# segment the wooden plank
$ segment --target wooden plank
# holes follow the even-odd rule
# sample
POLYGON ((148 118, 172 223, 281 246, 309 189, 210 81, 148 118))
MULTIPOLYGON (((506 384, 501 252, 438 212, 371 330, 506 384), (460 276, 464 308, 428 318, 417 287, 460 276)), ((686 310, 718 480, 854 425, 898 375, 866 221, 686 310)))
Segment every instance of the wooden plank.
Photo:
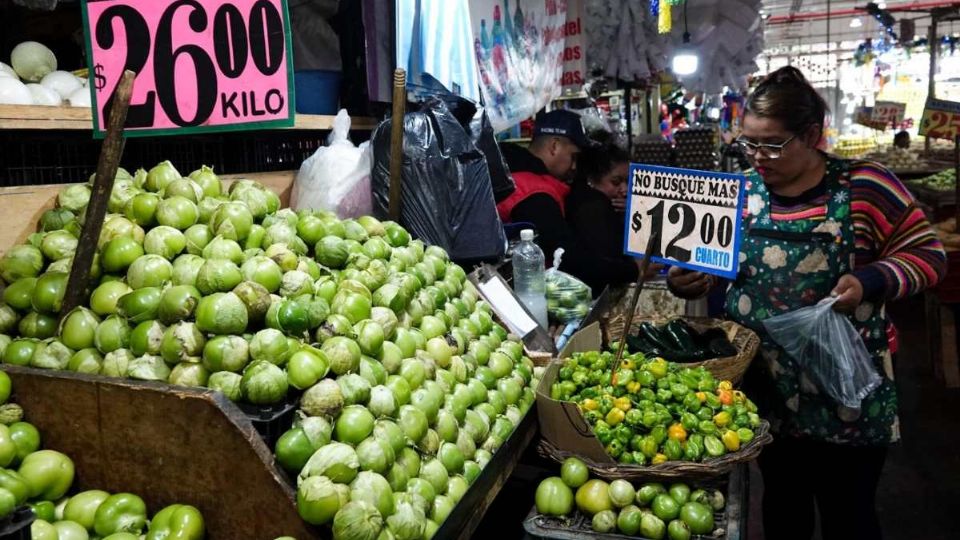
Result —
POLYGON ((203 513, 211 539, 260 540, 286 535, 303 539, 323 537, 319 532, 303 522, 296 509, 294 490, 286 474, 275 465, 273 455, 242 411, 218 392, 145 382, 3 365, 13 380, 16 401, 24 408, 26 418, 42 432, 45 447, 63 452, 74 460, 77 472, 74 489, 102 489, 112 492, 133 492, 143 497, 152 513, 171 503, 187 503, 197 506, 203 513))
MULTIPOLYGON (((90 109, 77 107, 61 106, 56 107, 46 106, 0 105, 0 129, 74 130, 92 130, 92 115, 90 109)), ((309 130, 332 130, 334 115, 303 115, 297 114, 294 126, 286 129, 309 130)), ((375 118, 367 117, 356 117, 351 119, 351 129, 363 131, 373 130, 379 124, 375 118)))
POLYGON ((514 470, 523 454, 538 432, 537 412, 534 405, 528 411, 508 440, 501 446, 473 484, 445 521, 441 525, 434 536, 436 538, 466 540, 470 540, 485 514, 514 470))

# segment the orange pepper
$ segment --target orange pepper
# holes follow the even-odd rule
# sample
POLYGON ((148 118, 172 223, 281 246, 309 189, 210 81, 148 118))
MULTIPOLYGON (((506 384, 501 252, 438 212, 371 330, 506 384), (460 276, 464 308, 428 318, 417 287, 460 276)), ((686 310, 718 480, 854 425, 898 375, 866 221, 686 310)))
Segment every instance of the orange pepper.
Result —
POLYGON ((668 429, 668 438, 676 440, 679 442, 685 442, 687 437, 687 433, 685 429, 682 424, 678 423, 673 423, 668 429))
POLYGON ((723 405, 732 405, 734 401, 734 396, 732 391, 728 389, 722 389, 718 391, 718 396, 720 400, 723 405))

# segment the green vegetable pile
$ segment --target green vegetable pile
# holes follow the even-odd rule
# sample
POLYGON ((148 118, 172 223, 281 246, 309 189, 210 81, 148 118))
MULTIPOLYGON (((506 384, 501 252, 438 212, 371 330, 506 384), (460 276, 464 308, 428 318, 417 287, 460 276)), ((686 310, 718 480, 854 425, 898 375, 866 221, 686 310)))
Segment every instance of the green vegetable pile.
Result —
POLYGON ((56 322, 90 189, 85 185, 70 186, 60 193, 58 207, 44 214, 39 231, 28 244, 12 248, 0 261, 0 275, 7 284, 0 315, 0 354, 6 363, 212 388, 237 401, 258 405, 277 404, 302 392, 297 424, 276 443, 278 464, 298 476, 298 507, 306 522, 331 525, 336 539, 376 538, 384 529, 399 540, 433 533, 534 402, 535 372, 520 343, 493 320, 491 308, 442 249, 412 239, 402 226, 368 217, 342 220, 324 211, 280 209, 279 197, 255 181, 237 180, 228 189, 208 167, 182 177, 168 161, 144 172, 117 174, 95 260, 89 302, 56 322))
POLYGON ((658 358, 650 360, 641 353, 624 355, 614 380, 611 369, 616 356, 610 351, 588 351, 565 359, 551 388, 551 399, 576 402, 597 438, 611 457, 623 464, 647 465, 679 460, 699 462, 734 452, 754 438, 754 430, 762 423, 755 405, 742 391, 734 390, 730 381, 717 381, 710 372, 701 366, 693 369, 658 358))
POLYGON ((550 477, 541 482, 536 491, 536 509, 539 514, 555 518, 572 518, 578 512, 590 518, 590 527, 596 533, 616 533, 656 540, 688 540, 695 535, 723 536, 715 528, 714 513, 722 513, 726 502, 723 493, 715 489, 692 489, 684 483, 676 483, 666 487, 658 483, 647 483, 637 487, 625 480, 619 479, 608 483, 599 479, 590 479, 586 465, 578 458, 568 458, 562 464, 560 477, 550 477))
POLYGON ((205 536, 205 525, 201 513, 194 506, 175 504, 158 511, 149 521, 146 505, 139 496, 128 493, 111 494, 100 490, 84 491, 68 496, 74 480, 74 463, 68 456, 55 450, 41 449, 41 434, 33 424, 22 421, 23 410, 8 401, 12 390, 11 380, 5 372, 0 371, 0 408, 5 416, 0 427, 0 518, 6 517, 23 504, 29 504, 36 517, 31 526, 32 540, 86 540, 91 537, 106 540, 163 540, 169 538, 188 540, 202 540, 205 536))
POLYGON ((955 189, 956 185, 956 170, 952 167, 929 176, 916 180, 915 183, 923 186, 929 189, 940 191, 951 191, 955 189))

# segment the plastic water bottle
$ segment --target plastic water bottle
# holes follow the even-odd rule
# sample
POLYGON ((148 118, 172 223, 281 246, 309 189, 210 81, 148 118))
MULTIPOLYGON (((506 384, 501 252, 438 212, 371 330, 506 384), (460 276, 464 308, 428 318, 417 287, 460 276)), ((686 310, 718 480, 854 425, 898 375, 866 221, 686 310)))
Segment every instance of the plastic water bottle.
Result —
POLYGON ((514 290, 520 300, 527 308, 541 327, 547 328, 547 305, 545 293, 545 258, 543 252, 533 241, 533 230, 524 228, 521 232, 521 241, 514 249, 512 258, 514 290))

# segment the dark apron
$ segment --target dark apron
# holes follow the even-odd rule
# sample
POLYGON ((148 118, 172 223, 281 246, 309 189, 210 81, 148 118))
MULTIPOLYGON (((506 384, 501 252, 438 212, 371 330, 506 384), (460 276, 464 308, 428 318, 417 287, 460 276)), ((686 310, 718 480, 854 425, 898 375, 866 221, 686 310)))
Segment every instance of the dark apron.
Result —
POLYGON ((847 409, 820 392, 794 361, 766 333, 762 323, 765 319, 814 304, 828 296, 840 277, 852 271, 855 240, 850 205, 850 179, 846 161, 828 157, 825 179, 828 196, 826 221, 799 219, 778 222, 771 219, 769 194, 761 178, 754 172, 747 179, 747 213, 743 221, 744 236, 741 246, 739 275, 726 294, 726 311, 729 318, 757 332, 761 339, 760 352, 747 374, 744 386, 778 434, 853 445, 884 445, 898 438, 896 395, 886 336, 887 322, 882 304, 863 302, 849 318, 863 339, 884 382, 862 401, 860 410, 847 409))

